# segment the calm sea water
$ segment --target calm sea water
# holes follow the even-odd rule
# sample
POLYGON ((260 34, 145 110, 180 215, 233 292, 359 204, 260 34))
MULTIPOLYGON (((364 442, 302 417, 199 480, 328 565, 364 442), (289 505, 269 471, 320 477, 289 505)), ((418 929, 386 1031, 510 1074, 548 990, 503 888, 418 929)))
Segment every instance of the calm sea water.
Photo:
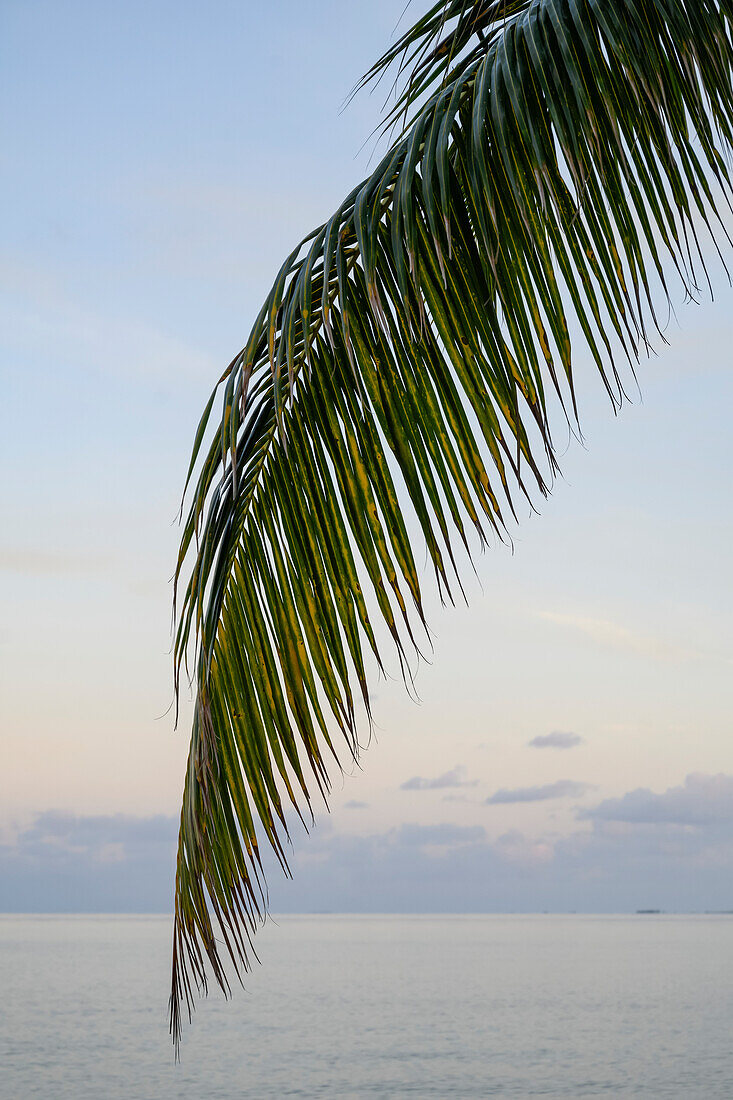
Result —
POLYGON ((0 917, 0 1090, 3 1100, 213 1100, 302 1098, 423 1097, 634 1097, 714 1100, 733 1097, 733 918, 656 916, 283 917, 259 935, 262 965, 228 1005, 214 994, 201 1006, 184 1037, 181 1065, 174 1064, 165 1023, 171 921, 154 917, 0 917))

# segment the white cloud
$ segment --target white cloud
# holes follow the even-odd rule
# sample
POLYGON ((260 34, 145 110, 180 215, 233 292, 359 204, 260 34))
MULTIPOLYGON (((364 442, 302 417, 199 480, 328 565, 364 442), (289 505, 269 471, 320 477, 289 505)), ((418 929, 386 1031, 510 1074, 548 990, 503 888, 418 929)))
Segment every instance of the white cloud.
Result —
POLYGON ((641 634, 609 620, 551 612, 541 612, 540 617, 557 625, 581 634, 601 646, 631 653, 648 658, 660 660, 685 660, 694 659, 700 655, 682 646, 670 644, 667 640, 641 634))
POLYGON ((75 573, 84 573, 102 568, 107 564, 109 559, 101 555, 67 554, 29 548, 0 547, 0 572, 9 572, 36 576, 75 573))
POLYGON ((6 345, 13 353, 28 354, 42 361, 67 362, 86 369, 154 383, 218 377, 217 364, 211 356, 193 347, 178 337, 130 316, 92 307, 75 299, 64 287, 61 277, 10 262, 0 262, 0 286, 5 292, 6 305, 0 306, 0 314, 6 345))

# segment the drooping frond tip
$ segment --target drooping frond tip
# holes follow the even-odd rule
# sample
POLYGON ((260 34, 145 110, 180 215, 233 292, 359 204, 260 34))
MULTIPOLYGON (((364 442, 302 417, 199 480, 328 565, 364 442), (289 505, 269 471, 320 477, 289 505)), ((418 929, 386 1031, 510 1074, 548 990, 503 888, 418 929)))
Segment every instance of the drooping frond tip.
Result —
POLYGON ((244 346, 213 393, 196 436, 187 489, 188 504, 176 577, 188 576, 177 614, 176 685, 189 656, 197 693, 181 820, 176 881, 171 1027, 175 1040, 209 969, 226 993, 228 965, 238 977, 250 965, 252 935, 268 908, 259 847, 263 837, 286 870, 287 812, 309 819, 312 792, 327 795, 329 761, 357 754, 356 714, 370 711, 367 668, 382 665, 383 636, 407 666, 423 614, 416 548, 405 517, 419 529, 439 590, 449 599, 458 578, 453 544, 503 533, 517 497, 545 491, 554 466, 549 418, 553 404, 575 417, 570 330, 572 320, 614 403, 622 399, 618 357, 632 365, 656 324, 654 295, 675 277, 693 297, 705 272, 700 233, 727 236, 717 204, 730 199, 731 79, 733 0, 453 0, 437 4, 371 71, 377 76, 394 60, 414 66, 395 108, 413 118, 370 176, 285 261, 244 346), (210 423, 217 396, 222 415, 210 423))

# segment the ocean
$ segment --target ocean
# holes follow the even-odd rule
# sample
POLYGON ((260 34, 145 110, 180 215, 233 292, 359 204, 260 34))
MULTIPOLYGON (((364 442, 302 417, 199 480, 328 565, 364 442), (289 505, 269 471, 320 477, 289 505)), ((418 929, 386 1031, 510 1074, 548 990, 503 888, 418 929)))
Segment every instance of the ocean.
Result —
POLYGON ((0 1094, 3 1100, 276 1100, 283 1098, 546 1098, 633 1097, 713 1100, 733 1097, 733 916, 344 916, 280 916, 257 936, 261 962, 229 1004, 213 990, 184 1032, 180 1064, 175 1064, 166 1025, 171 923, 168 917, 82 916, 0 916, 0 1094))

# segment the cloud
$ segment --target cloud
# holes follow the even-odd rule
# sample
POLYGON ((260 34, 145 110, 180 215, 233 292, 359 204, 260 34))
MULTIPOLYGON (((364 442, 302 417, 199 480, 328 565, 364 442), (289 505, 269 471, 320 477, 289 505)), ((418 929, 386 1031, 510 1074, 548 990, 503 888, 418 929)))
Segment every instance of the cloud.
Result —
POLYGON ((395 838, 397 843, 411 847, 442 847, 453 848, 457 846, 486 841, 486 830, 481 826, 459 826, 451 824, 442 824, 429 826, 416 824, 405 824, 395 831, 395 838))
POLYGON ((554 850, 553 845, 545 840, 537 840, 528 838, 520 830, 511 830, 497 838, 493 848, 501 857, 510 862, 527 865, 536 864, 541 864, 551 861, 554 857, 554 850))
MULTIPOLYGON (((401 827, 359 835, 342 833, 325 816, 309 835, 293 827, 292 880, 285 878, 264 844, 262 853, 269 886, 272 912, 376 912, 435 913, 568 911, 617 912, 648 908, 683 911, 733 909, 733 776, 695 776, 661 794, 643 791, 631 791, 620 799, 607 799, 583 815, 577 831, 567 836, 549 832, 533 835, 515 828, 495 835, 482 825, 404 823, 401 827)), ((47 811, 0 846, 0 912, 171 912, 177 820, 172 817, 84 816, 47 811)))
POLYGON ((304 843, 295 842, 294 881, 284 883, 274 868, 269 878, 273 911, 300 912, 327 909, 337 912, 535 912, 540 911, 633 912, 639 908, 660 908, 671 912, 733 909, 733 822, 690 828, 669 825, 649 826, 598 820, 584 823, 586 827, 567 836, 553 834, 533 835, 514 828, 495 837, 481 829, 444 824, 436 826, 410 825, 362 836, 332 834, 321 837, 317 828, 304 843))
POLYGON ((619 798, 607 799, 594 808, 584 811, 579 815, 582 819, 638 825, 643 824, 689 826, 699 826, 733 822, 733 776, 723 774, 707 775, 694 773, 687 776, 682 785, 669 788, 661 794, 656 794, 645 788, 638 788, 619 798))
POLYGON ((369 808, 369 804, 365 802, 356 800, 350 800, 344 804, 344 809, 356 810, 369 808))
POLYGON ((528 742, 528 746, 539 749, 544 748, 569 749, 580 745, 584 743, 584 739, 580 736, 572 732, 554 731, 546 735, 538 735, 528 742))
POLYGON ((15 354, 35 359, 46 357, 97 372, 103 370, 124 377, 133 376, 151 383, 169 382, 183 378, 206 379, 216 372, 216 364, 210 354, 190 346, 176 335, 139 321, 135 317, 104 308, 98 311, 73 298, 68 291, 64 272, 55 272, 0 259, 0 288, 6 292, 0 298, 0 320, 6 340, 15 354))
POLYGON ((560 780, 550 784, 523 788, 508 789, 504 788, 498 790, 486 800, 486 804, 506 804, 536 802, 569 797, 580 797, 588 791, 593 789, 592 785, 586 783, 569 780, 560 780))
POLYGON ((661 660, 687 660, 696 658, 700 655, 683 647, 670 644, 667 640, 639 634, 628 628, 607 620, 575 615, 562 614, 550 612, 542 612, 539 617, 579 633, 605 648, 628 652, 639 656, 661 660))
POLYGON ((0 845, 0 911, 23 912, 169 912, 172 906, 177 826, 177 818, 164 816, 96 815, 81 816, 59 811, 46 811, 35 816, 31 824, 6 843, 0 845))
POLYGON ((73 573, 84 573, 104 567, 109 560, 105 557, 41 551, 27 548, 0 547, 0 572, 9 572, 37 576, 73 573))
POLYGON ((49 844, 59 850, 71 852, 92 852, 102 845, 121 842, 127 850, 132 851, 139 845, 175 842, 177 833, 177 822, 175 818, 161 815, 149 816, 138 816, 121 814, 109 815, 76 815, 67 812, 51 810, 37 815, 32 824, 20 834, 21 843, 39 852, 49 844))
POLYGON ((255 257, 272 252, 288 252, 302 225, 323 220, 323 197, 318 188, 306 185, 296 197, 288 187, 271 182, 267 189, 196 175, 172 178, 143 179, 130 191, 135 207, 147 220, 141 242, 149 248, 147 255, 152 269, 164 275, 193 275, 217 286, 233 282, 260 294, 262 270, 255 257), (188 231, 184 242, 183 225, 188 231))
POLYGON ((400 790, 431 790, 470 787, 477 785, 477 780, 469 781, 463 778, 466 770, 461 766, 457 766, 449 771, 433 779, 429 779, 418 776, 413 777, 400 785, 400 790))

